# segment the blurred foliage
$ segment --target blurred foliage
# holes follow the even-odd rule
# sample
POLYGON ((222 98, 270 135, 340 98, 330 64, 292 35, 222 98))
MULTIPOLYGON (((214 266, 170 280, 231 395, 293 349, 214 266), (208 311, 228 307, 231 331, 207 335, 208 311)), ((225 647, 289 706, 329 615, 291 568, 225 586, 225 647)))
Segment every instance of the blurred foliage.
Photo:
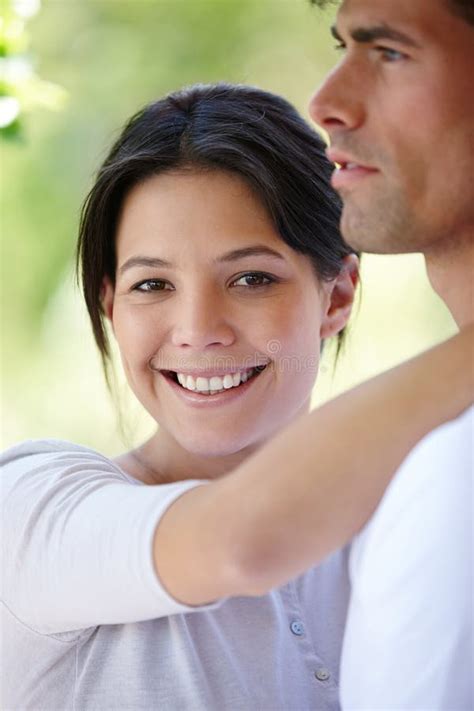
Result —
POLYGON ((25 23, 40 11, 40 0, 0 0, 0 138, 17 139, 22 136, 23 116, 24 112, 38 106, 56 109, 63 108, 67 96, 66 92, 59 86, 41 79, 35 72, 33 55, 29 52, 30 36, 25 23))
MULTIPOLYGON (((107 398, 84 308, 71 276, 79 210, 94 173, 124 121, 143 104, 188 83, 224 80, 254 84, 284 95, 306 116, 309 96, 336 60, 328 29, 334 18, 311 7, 307 0, 46 0, 38 13, 21 16, 21 7, 34 6, 33 0, 2 1, 2 62, 22 58, 28 68, 22 81, 1 84, 3 97, 18 98, 22 110, 8 130, 22 140, 1 142, 2 371, 3 433, 4 445, 25 437, 55 436, 77 440, 111 453, 121 447, 112 406, 107 398), (53 104, 63 110, 47 111, 53 104)), ((331 379, 328 365, 318 392, 321 399, 441 338, 454 327, 445 309, 431 293, 419 258, 367 258, 364 270, 364 297, 345 356, 338 365, 336 380, 331 379)), ((130 442, 136 441, 149 425, 124 395, 124 414, 129 426, 130 442)))

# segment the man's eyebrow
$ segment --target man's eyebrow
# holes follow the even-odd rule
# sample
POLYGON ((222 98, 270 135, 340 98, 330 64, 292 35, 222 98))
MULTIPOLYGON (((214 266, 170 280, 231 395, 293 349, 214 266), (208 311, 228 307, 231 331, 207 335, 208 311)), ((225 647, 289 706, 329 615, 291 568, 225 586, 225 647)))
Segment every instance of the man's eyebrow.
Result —
MULTIPOLYGON (((255 245, 230 251, 218 257, 215 261, 219 263, 225 263, 235 261, 246 257, 259 256, 269 256, 284 260, 284 256, 277 251, 264 245, 255 245)), ((125 261, 118 271, 121 275, 126 271, 134 267, 153 267, 170 268, 174 266, 171 262, 156 257, 136 256, 125 261)))
MULTIPOLYGON (((400 31, 387 25, 382 24, 368 27, 357 27, 349 31, 349 35, 355 42, 362 43, 369 43, 380 40, 392 40, 411 47, 420 47, 411 37, 400 31)), ((340 42, 344 42, 336 26, 334 24, 330 30, 333 37, 340 42)))

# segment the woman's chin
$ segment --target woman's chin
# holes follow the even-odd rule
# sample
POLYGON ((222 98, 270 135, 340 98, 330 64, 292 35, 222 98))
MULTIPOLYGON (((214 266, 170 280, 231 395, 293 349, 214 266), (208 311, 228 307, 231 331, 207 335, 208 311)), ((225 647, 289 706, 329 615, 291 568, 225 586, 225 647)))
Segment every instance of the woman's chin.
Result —
POLYGON ((218 437, 212 433, 207 432, 199 436, 184 436, 181 434, 175 437, 178 443, 188 454, 204 458, 225 458, 240 454, 248 456, 258 445, 254 437, 237 436, 227 438, 222 436, 218 437))

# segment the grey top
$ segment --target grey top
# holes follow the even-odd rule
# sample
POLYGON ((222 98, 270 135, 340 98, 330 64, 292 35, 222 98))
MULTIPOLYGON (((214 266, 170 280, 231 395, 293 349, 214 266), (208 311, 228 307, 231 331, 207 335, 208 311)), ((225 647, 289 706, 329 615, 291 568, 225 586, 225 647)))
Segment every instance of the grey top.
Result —
POLYGON ((170 597, 160 583, 153 566, 152 545, 154 529, 168 506, 187 489, 206 482, 188 481, 150 487, 125 474, 116 464, 93 450, 70 443, 50 440, 24 443, 9 449, 1 456, 2 534, 1 645, 2 657, 0 705, 3 711, 128 710, 278 710, 293 711, 338 709, 338 667, 349 594, 346 548, 304 575, 260 598, 230 598, 209 606, 194 608, 183 606, 170 597))

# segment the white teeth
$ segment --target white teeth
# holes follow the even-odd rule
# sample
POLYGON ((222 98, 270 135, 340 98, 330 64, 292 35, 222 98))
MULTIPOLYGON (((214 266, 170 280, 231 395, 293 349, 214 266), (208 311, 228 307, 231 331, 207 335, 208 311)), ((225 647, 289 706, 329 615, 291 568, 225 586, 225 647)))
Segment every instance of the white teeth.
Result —
POLYGON ((209 390, 209 382, 207 378, 199 377, 197 377, 195 383, 196 387, 195 389, 200 392, 209 390))
POLYGON ((181 373, 177 373, 177 379, 181 386, 188 390, 212 395, 234 387, 238 387, 241 383, 245 383, 255 372, 255 369, 251 368, 245 371, 232 374, 226 374, 224 377, 214 376, 210 378, 200 377, 195 377, 181 373))
POLYGON ((347 163, 345 167, 346 167, 346 170, 350 170, 354 169, 358 167, 358 164, 354 163, 347 163))
POLYGON ((196 385, 193 376, 189 375, 188 376, 184 376, 186 377, 186 381, 184 385, 185 388, 189 390, 194 391, 196 390, 196 385))
MULTIPOLYGON (((234 385, 234 379, 232 375, 228 374, 226 374, 223 379, 223 386, 225 389, 229 389, 233 387, 234 385)), ((235 375, 239 375, 238 373, 235 375)), ((240 381, 240 376, 239 379, 240 381)))
POLYGON ((223 388, 223 379, 220 377, 214 376, 216 377, 211 377, 209 380, 209 390, 222 390, 223 388))

